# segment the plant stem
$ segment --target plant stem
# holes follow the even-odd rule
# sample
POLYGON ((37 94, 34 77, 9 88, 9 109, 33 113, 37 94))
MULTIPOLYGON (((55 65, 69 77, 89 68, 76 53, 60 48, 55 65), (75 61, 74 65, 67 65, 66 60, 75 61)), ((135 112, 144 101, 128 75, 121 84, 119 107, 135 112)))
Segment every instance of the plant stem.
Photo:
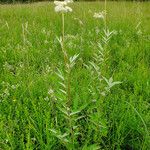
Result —
MULTIPOLYGON (((105 36, 106 40, 108 38, 106 34, 107 32, 107 0, 105 0, 104 9, 105 13, 104 20, 104 24, 105 36)), ((105 40, 104 47, 104 51, 105 55, 104 58, 105 56, 104 60, 106 61, 107 55, 108 55, 107 50, 107 46, 108 42, 107 44, 105 40)), ((107 68, 106 62, 104 62, 104 68, 107 68)))
POLYGON ((66 83, 67 87, 67 101, 68 113, 69 117, 68 122, 68 126, 70 130, 71 140, 71 150, 74 149, 74 135, 72 121, 70 114, 71 114, 71 104, 72 106, 71 99, 71 86, 70 88, 71 82, 71 68, 69 63, 69 59, 67 53, 67 51, 65 49, 64 42, 65 38, 65 34, 64 33, 65 27, 64 22, 65 24, 64 17, 64 13, 62 13, 62 42, 61 44, 62 50, 64 57, 64 61, 66 69, 67 75, 67 79, 66 83))
MULTIPOLYGON (((26 36, 26 31, 27 27, 25 23, 25 27, 22 23, 22 30, 23 44, 24 48, 26 48, 27 43, 26 42, 27 40, 26 38, 27 34, 26 36)), ((26 51, 26 56, 25 61, 27 65, 27 69, 29 69, 29 59, 28 48, 26 51)))
POLYGON ((64 13, 62 13, 62 43, 64 43, 64 13))
POLYGON ((70 78, 71 68, 70 68, 68 56, 64 46, 64 35, 65 37, 64 32, 64 27, 65 29, 64 22, 64 13, 62 13, 62 49, 64 56, 64 60, 67 73, 68 74, 67 79, 67 99, 68 107, 70 108, 71 107, 70 92, 70 78))
POLYGON ((107 28, 107 0, 105 0, 105 5, 104 3, 105 7, 104 9, 105 11, 105 15, 104 20, 105 32, 107 28))
POLYGON ((67 73, 68 71, 67 85, 67 102, 68 112, 69 118, 68 122, 69 120, 69 124, 71 139, 71 150, 75 148, 73 148, 74 146, 74 134, 72 120, 71 115, 70 117, 71 111, 71 104, 72 106, 71 97, 71 93, 70 89, 71 79, 70 81, 71 77, 71 72, 70 65, 68 65, 68 69, 67 73))
POLYGON ((64 23, 64 13, 62 13, 62 40, 61 45, 62 51, 64 55, 65 67, 68 63, 68 59, 67 52, 65 50, 64 42, 65 38, 64 31, 65 26, 64 23))

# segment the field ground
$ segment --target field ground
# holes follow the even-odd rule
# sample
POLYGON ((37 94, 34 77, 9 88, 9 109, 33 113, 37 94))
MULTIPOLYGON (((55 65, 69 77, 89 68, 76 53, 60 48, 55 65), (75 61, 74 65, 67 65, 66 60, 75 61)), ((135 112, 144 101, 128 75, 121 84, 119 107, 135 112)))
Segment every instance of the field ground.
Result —
MULTIPOLYGON (((150 140, 149 134, 150 128, 150 3, 112 2, 108 2, 107 11, 107 24, 110 31, 115 30, 114 34, 110 40, 106 52, 106 59, 100 70, 106 78, 113 77, 114 81, 121 81, 122 83, 113 87, 109 93, 105 96, 100 95, 99 82, 96 75, 91 75, 90 70, 86 67, 93 59, 94 53, 97 53, 99 49, 98 44, 102 42, 103 28, 103 21, 93 18, 93 13, 104 9, 104 3, 100 2, 91 3, 87 2, 70 4, 74 11, 65 15, 65 44, 69 57, 79 53, 79 57, 71 73, 71 94, 70 96, 72 101, 71 110, 83 110, 77 116, 83 116, 73 124, 77 126, 78 134, 73 137, 70 135, 62 137, 53 133, 50 129, 56 129, 63 133, 67 132, 71 129, 66 120, 62 111, 59 109, 61 101, 53 101, 53 92, 57 94, 60 88, 58 76, 55 73, 58 67, 64 74, 64 65, 63 56, 60 45, 56 37, 61 37, 61 16, 54 12, 54 7, 53 3, 42 3, 7 5, 0 5, 0 149, 5 150, 20 150, 25 149, 29 150, 36 149, 47 150, 52 149, 56 150, 65 149, 73 149, 94 150, 98 148, 108 150, 150 150, 150 140), (72 139, 73 145, 69 146, 66 141, 72 139)), ((63 92, 61 97, 64 98, 63 92)))

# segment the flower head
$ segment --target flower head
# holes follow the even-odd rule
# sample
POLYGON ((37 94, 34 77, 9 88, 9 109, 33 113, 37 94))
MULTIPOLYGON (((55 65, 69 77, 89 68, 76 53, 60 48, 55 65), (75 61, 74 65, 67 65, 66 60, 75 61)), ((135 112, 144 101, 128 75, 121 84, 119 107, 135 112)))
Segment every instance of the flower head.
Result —
POLYGON ((56 12, 61 12, 65 13, 68 12, 72 12, 72 8, 66 5, 69 3, 74 2, 71 0, 66 0, 64 1, 54 1, 55 6, 56 4, 55 9, 56 12))
POLYGON ((54 1, 54 3, 57 7, 59 5, 63 6, 67 5, 67 2, 65 1, 54 1))
POLYGON ((69 3, 73 3, 73 0, 65 0, 65 2, 69 3))
POLYGON ((105 15, 106 15, 105 11, 101 11, 103 12, 96 13, 92 16, 95 18, 104 19, 105 15))

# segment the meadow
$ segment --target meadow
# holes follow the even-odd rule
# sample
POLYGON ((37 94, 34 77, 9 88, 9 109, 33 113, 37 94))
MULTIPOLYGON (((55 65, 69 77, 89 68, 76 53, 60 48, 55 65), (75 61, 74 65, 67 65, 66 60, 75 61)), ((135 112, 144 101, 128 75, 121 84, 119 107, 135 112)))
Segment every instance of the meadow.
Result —
POLYGON ((0 150, 98 150, 150 150, 150 48, 150 2, 107 2, 107 27, 103 19, 93 18, 94 13, 104 10, 104 2, 77 2, 69 5, 74 10, 70 13, 66 13, 64 17, 64 38, 62 35, 62 19, 61 14, 54 12, 54 3, 44 2, 40 3, 7 5, 0 5, 0 150))

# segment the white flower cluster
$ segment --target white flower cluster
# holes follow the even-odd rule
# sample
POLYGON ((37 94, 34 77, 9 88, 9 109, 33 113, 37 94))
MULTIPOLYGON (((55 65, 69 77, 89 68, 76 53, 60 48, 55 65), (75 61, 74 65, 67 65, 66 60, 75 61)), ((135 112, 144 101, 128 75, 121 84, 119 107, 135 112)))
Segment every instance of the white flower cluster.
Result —
POLYGON ((106 14, 106 12, 105 11, 101 11, 103 12, 96 13, 92 16, 95 18, 104 19, 106 14))
POLYGON ((55 8, 55 12, 60 12, 64 13, 68 12, 72 12, 72 8, 66 5, 69 5, 67 4, 74 2, 71 0, 67 0, 63 1, 54 1, 55 6, 56 4, 55 8))

